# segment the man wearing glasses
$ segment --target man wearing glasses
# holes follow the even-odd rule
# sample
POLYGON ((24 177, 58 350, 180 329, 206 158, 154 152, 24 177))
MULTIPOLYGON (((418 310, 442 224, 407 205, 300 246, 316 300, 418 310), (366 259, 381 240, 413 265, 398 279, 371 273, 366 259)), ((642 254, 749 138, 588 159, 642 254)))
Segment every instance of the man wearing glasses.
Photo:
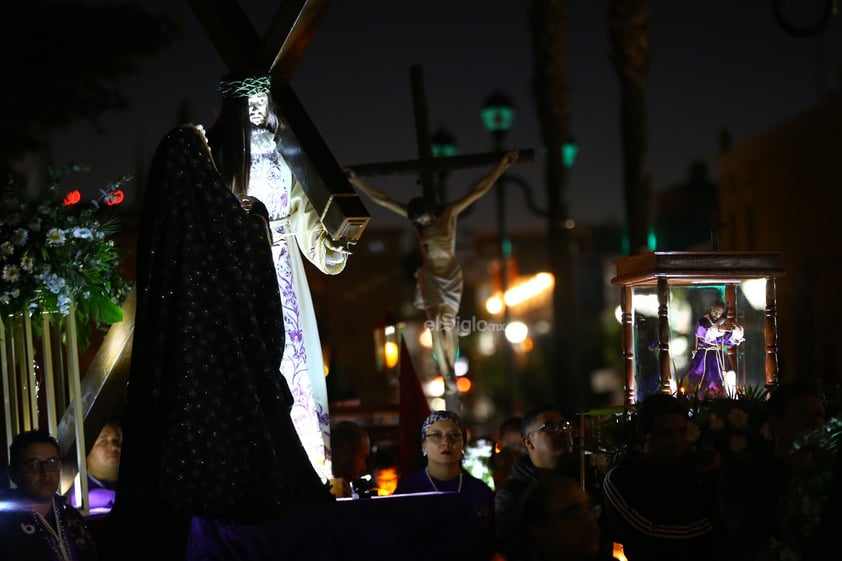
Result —
POLYGON ((522 440, 527 453, 516 461, 512 475, 495 494, 495 532, 500 552, 510 561, 517 559, 523 550, 522 543, 523 536, 518 530, 518 503, 530 484, 549 475, 562 475, 578 479, 578 467, 573 451, 571 427, 558 409, 551 406, 541 406, 528 412, 523 416, 521 428, 522 440))
POLYGON ((8 476, 16 487, 0 494, 0 561, 23 559, 30 561, 85 561, 97 559, 93 542, 80 513, 66 502, 66 498, 57 494, 62 466, 58 442, 45 431, 33 430, 22 433, 12 440, 9 452, 8 476))

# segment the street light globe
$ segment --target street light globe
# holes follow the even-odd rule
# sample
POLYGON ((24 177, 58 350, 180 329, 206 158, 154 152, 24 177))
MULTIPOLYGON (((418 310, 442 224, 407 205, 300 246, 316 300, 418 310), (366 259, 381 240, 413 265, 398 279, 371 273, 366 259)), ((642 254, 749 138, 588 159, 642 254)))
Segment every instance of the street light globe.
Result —
POLYGON ((492 133, 504 133, 510 130, 514 119, 514 103, 511 98, 506 95, 498 89, 487 98, 481 111, 481 115, 485 128, 492 133))
POLYGON ((503 300, 498 296, 494 296, 487 299, 486 304, 486 309, 490 314, 495 315, 500 313, 503 309, 503 300))
POLYGON ((528 335, 528 326, 524 323, 517 320, 506 325, 504 333, 507 340, 513 344, 519 344, 524 342, 528 335))
POLYGON ((432 152, 433 157, 451 157, 457 155, 457 144, 454 135, 447 130, 440 126, 431 136, 432 152))
POLYGON ((564 167, 571 168, 575 162, 579 149, 579 147, 574 137, 570 136, 563 144, 562 149, 562 156, 564 167))
POLYGON ((442 376, 438 376, 426 383, 425 390, 426 395, 432 397, 439 397, 444 395, 445 391, 445 385, 444 380, 442 376))

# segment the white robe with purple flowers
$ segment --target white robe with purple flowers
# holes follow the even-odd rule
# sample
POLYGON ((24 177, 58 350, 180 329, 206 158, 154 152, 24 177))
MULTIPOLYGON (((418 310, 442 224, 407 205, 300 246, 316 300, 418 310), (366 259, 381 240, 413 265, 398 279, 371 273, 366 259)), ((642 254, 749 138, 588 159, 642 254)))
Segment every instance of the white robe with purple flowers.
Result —
POLYGON ((332 477, 329 459, 329 432, 330 426, 324 368, 318 327, 301 253, 323 273, 336 275, 344 269, 348 254, 331 249, 328 244, 330 238, 322 226, 318 216, 267 132, 254 131, 252 145, 252 163, 250 173, 248 195, 255 197, 265 204, 269 214, 273 240, 273 255, 284 314, 285 345, 281 369, 294 398, 291 416, 302 443, 317 472, 326 480, 332 477))

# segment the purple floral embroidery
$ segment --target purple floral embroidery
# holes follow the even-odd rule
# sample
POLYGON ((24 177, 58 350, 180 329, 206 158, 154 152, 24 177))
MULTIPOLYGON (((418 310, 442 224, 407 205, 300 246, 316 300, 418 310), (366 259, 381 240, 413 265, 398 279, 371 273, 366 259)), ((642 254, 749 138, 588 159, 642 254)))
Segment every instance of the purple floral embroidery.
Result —
MULTIPOLYGON (((290 252, 313 251, 308 239, 297 240, 285 223, 275 228, 275 241, 284 240, 274 247, 277 280, 283 308, 283 322, 286 336, 281 371, 287 381, 294 400, 290 414, 303 445, 314 464, 323 461, 329 439, 330 421, 326 403, 316 402, 311 384, 319 383, 324 378, 311 382, 311 374, 315 379, 315 373, 308 372, 308 340, 312 345, 312 336, 305 329, 316 329, 312 310, 302 311, 300 299, 308 300, 306 278, 295 279, 296 271, 301 271, 299 263, 293 263, 293 259, 301 259, 300 254, 294 255, 290 252)), ((272 221, 289 217, 290 207, 291 175, 276 151, 253 154, 249 193, 265 203, 272 221)), ((322 386, 320 396, 325 392, 322 386)))

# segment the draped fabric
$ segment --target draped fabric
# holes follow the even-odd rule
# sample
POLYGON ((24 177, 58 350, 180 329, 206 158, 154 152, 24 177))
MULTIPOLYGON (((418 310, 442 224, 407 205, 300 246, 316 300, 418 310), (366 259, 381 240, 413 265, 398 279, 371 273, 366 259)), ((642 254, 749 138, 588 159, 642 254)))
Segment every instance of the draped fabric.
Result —
POLYGON ((319 330, 302 256, 306 257, 318 270, 326 274, 338 274, 344 269, 348 254, 329 248, 329 237, 322 225, 318 215, 280 154, 270 132, 263 130, 255 130, 252 137, 251 154, 252 158, 248 194, 265 203, 271 223, 273 243, 272 251, 283 314, 283 328, 286 334, 281 371, 293 395, 292 418, 295 427, 313 466, 325 481, 332 477, 329 459, 330 427, 328 400, 319 330))
POLYGON ((202 133, 196 127, 186 126, 172 130, 161 143, 152 162, 139 229, 137 261, 137 307, 120 477, 115 512, 142 512, 164 508, 174 513, 242 520, 261 520, 277 514, 291 504, 332 499, 309 462, 289 416, 292 396, 282 376, 277 375, 285 342, 281 306, 265 220, 245 212, 216 171, 202 133))
POLYGON ((463 291, 463 272, 455 257, 455 237, 443 228, 434 225, 426 228, 423 238, 419 240, 422 246, 424 260, 422 265, 415 274, 417 280, 415 300, 416 307, 423 310, 434 309, 440 307, 444 307, 454 316, 458 315, 463 291))
POLYGON ((683 385, 688 394, 695 393, 699 399, 712 396, 725 394, 725 373, 734 368, 727 354, 727 348, 738 345, 744 340, 744 332, 741 327, 737 327, 732 331, 723 331, 705 315, 698 320, 695 331, 696 341, 696 349, 692 356, 683 385))

